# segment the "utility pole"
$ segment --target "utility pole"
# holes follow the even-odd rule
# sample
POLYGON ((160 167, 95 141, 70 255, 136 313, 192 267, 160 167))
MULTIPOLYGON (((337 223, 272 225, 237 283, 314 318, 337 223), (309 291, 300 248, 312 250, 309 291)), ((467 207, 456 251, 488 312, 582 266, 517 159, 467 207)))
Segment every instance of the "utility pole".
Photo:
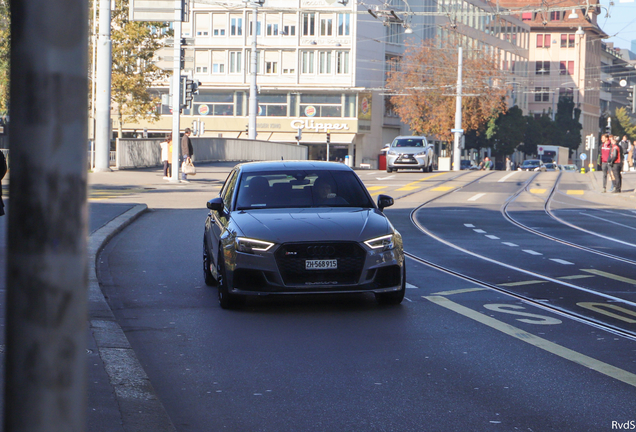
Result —
POLYGON ((262 4, 257 0, 255 0, 251 3, 252 7, 253 22, 252 27, 252 38, 251 61, 250 87, 249 102, 248 129, 248 138, 254 140, 257 134, 256 129, 256 121, 258 106, 257 83, 257 39, 258 17, 258 7, 262 4))
POLYGON ((175 1, 175 8, 173 28, 174 32, 173 61, 172 92, 172 135, 173 153, 172 160, 172 176, 169 182, 174 183, 179 182, 179 174, 180 166, 179 162, 180 148, 180 121, 181 99, 181 25, 183 18, 183 5, 181 0, 175 1))
POLYGON ((99 172, 110 171, 110 118, 111 86, 112 54, 110 34, 111 36, 111 4, 110 0, 100 0, 99 19, 99 30, 97 52, 97 72, 96 97, 95 102, 96 106, 95 131, 95 171, 99 172))
POLYGON ((88 2, 81 0, 21 0, 12 4, 11 29, 11 126, 10 143, 11 155, 10 208, 8 212, 7 246, 6 357, 4 392, 4 432, 64 432, 85 430, 87 406, 86 387, 87 269, 87 227, 88 21, 88 2))
POLYGON ((461 45, 458 49, 458 72, 457 83, 456 104, 455 123, 455 127, 452 131, 454 134, 453 161, 453 171, 460 171, 461 157, 460 141, 463 131, 461 128, 462 120, 462 68, 463 64, 462 57, 462 49, 461 45))

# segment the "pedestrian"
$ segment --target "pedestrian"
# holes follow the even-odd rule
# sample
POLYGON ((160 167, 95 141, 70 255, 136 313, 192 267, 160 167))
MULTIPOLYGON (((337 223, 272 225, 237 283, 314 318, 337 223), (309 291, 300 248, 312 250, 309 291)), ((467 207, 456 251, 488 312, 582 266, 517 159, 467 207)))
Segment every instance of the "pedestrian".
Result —
POLYGON ((598 162, 601 166, 603 174, 603 188, 602 192, 604 193, 606 192, 606 188, 608 173, 609 166, 608 165, 608 160, 610 153, 611 145, 608 133, 601 136, 601 144, 599 153, 598 158, 598 162))
POLYGON ((628 168, 629 172, 634 170, 634 144, 632 141, 629 146, 626 159, 627 160, 628 168))
POLYGON ((622 184, 622 177, 621 170, 623 163, 623 153, 621 148, 618 142, 618 137, 614 137, 611 140, 611 148, 610 153, 608 159, 608 165, 611 170, 613 175, 613 179, 614 187, 612 193, 620 193, 622 184))
POLYGON ((6 159, 3 152, 1 150, 0 153, 0 216, 6 215, 5 214, 4 207, 4 203, 2 197, 2 188, 1 181, 4 177, 5 176, 8 169, 6 159))
POLYGON ((512 171, 513 169, 513 165, 511 160, 510 157, 507 156, 506 159, 506 171, 512 171))
POLYGON ((626 155, 628 154, 630 143, 625 134, 622 139, 622 141, 619 136, 615 136, 617 142, 620 147, 622 154, 622 158, 620 159, 624 162, 622 162, 621 170, 624 172, 628 171, 629 168, 626 155))
POLYGON ((484 164, 483 169, 488 171, 493 169, 493 163, 489 157, 485 157, 484 160, 484 164))
MULTIPOLYGON (((189 137, 191 133, 191 128, 186 128, 183 136, 181 140, 181 147, 182 163, 190 162, 193 155, 193 147, 191 141, 189 137)), ((181 182, 188 182, 186 174, 182 170, 181 182)))
POLYGON ((166 180, 171 177, 171 157, 172 137, 172 133, 168 133, 164 141, 160 143, 161 151, 161 157, 163 164, 163 179, 166 180))

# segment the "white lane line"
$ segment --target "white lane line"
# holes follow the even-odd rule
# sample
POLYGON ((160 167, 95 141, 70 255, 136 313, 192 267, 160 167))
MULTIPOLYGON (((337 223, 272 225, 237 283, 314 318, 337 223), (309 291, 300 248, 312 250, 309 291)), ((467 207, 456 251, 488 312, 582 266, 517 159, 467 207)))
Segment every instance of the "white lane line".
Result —
POLYGON ((484 234, 486 233, 486 231, 479 229, 474 229, 473 231, 477 233, 484 234))
POLYGON ((497 181, 499 182, 503 182, 507 180, 507 179, 517 173, 515 172, 513 172, 505 176, 499 180, 497 181))
POLYGON ((502 242, 502 244, 512 247, 518 247, 518 245, 510 242, 502 242))
POLYGON ((636 230, 636 228, 606 219, 596 216, 586 213, 582 212, 581 215, 597 219, 602 221, 606 223, 609 223, 633 230, 636 230))
POLYGON ((406 288, 409 289, 418 289, 418 287, 407 282, 405 285, 406 288))
POLYGON ((495 240, 501 239, 500 238, 494 235, 486 235, 485 237, 495 240))
POLYGON ((550 259, 550 260, 561 264, 568 265, 574 265, 574 263, 569 262, 565 260, 559 259, 550 259))
POLYGON ((486 195, 486 193, 479 193, 468 199, 468 201, 475 201, 482 197, 486 195))
POLYGON ((544 254, 531 250, 524 250, 522 251, 532 255, 542 255, 544 254))
POLYGON ((476 227, 472 224, 464 224, 464 226, 469 228, 473 228, 476 227))

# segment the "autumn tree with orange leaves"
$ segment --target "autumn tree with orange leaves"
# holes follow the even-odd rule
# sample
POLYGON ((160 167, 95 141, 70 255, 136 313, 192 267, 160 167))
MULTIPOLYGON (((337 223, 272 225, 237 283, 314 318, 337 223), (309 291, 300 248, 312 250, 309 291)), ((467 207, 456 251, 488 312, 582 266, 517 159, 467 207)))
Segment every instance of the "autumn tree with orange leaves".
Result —
MULTIPOLYGON (((387 78, 387 90, 391 93, 390 102, 393 109, 408 126, 413 131, 421 135, 436 136, 441 140, 452 141, 454 135, 449 131, 454 128, 455 119, 458 59, 458 48, 451 40, 444 42, 434 39, 423 42, 420 46, 407 47, 405 54, 387 78)), ((506 110, 505 96, 508 89, 496 59, 480 50, 463 50, 462 69, 462 128, 466 131, 477 131, 491 119, 506 110)))

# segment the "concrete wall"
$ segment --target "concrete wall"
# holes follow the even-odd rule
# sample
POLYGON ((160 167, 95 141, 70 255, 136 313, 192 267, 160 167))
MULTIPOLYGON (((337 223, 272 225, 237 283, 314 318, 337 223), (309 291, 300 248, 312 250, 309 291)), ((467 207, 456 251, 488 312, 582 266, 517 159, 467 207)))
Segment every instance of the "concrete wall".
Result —
MULTIPOLYGON (((282 158, 286 160, 307 160, 308 154, 308 148, 303 145, 276 143, 264 141, 215 138, 196 138, 190 138, 194 147, 194 162, 279 160, 282 158)), ((117 169, 126 169, 161 166, 161 153, 160 144, 163 139, 117 139, 116 165, 117 169)))

